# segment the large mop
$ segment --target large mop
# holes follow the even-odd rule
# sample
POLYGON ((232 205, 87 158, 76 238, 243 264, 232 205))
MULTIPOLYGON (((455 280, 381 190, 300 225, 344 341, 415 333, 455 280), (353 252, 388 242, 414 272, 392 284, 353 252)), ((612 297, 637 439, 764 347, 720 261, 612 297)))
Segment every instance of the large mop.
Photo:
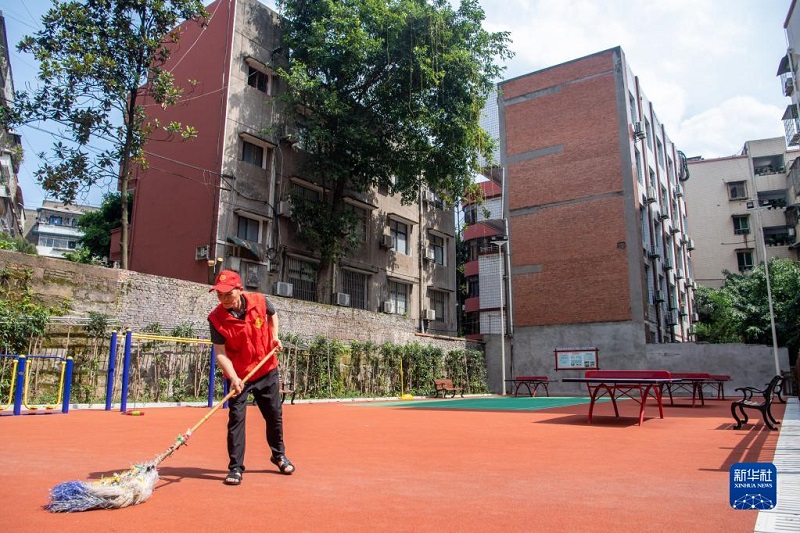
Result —
MULTIPOLYGON (((172 445, 150 462, 135 465, 127 471, 94 481, 69 481, 57 485, 50 491, 50 502, 45 508, 52 512, 76 512, 97 509, 117 509, 144 502, 151 496, 158 479, 157 466, 184 445, 199 427, 203 424, 228 400, 235 395, 235 390, 232 390, 184 434, 178 436, 172 445)), ((246 382, 276 353, 277 347, 264 357, 242 380, 246 382)))

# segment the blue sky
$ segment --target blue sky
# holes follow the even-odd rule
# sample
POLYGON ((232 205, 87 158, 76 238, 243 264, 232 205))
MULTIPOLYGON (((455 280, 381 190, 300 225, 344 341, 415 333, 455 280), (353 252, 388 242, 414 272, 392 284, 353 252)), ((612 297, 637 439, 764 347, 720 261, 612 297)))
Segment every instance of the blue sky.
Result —
MULTIPOLYGON (((620 45, 672 140, 689 156, 720 157, 738 153, 746 140, 783 136, 781 117, 790 100, 782 94, 776 71, 786 49, 783 24, 792 0, 480 0, 486 14, 485 27, 491 31, 510 31, 516 56, 508 62, 504 78, 510 78, 620 45)), ((35 82, 37 67, 32 57, 16 52, 16 45, 22 36, 37 31, 42 14, 51 6, 51 0, 0 0, 0 9, 5 14, 15 88, 22 89, 35 82)), ((41 163, 36 154, 50 149, 54 136, 41 128, 22 127, 19 131, 22 135, 25 159, 19 175, 27 209, 40 206, 45 194, 32 176, 41 163)), ((97 188, 79 202, 96 205, 112 185, 97 188)), ((273 9, 275 1, 261 0, 273 9)))

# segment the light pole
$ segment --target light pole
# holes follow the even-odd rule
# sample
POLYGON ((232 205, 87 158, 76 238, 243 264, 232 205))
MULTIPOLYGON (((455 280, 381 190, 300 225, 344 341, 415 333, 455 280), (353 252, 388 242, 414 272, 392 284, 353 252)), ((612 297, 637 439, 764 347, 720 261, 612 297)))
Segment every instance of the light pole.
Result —
POLYGON ((760 206, 756 206, 755 202, 748 202, 747 207, 755 211, 758 224, 758 231, 760 235, 764 266, 770 319, 774 360, 776 375, 781 375, 779 359, 775 320, 771 288, 771 284, 768 263, 769 259, 767 255, 766 245, 761 216, 761 210, 765 208, 760 206))
POLYGON ((501 379, 502 395, 506 395, 506 375, 505 352, 505 326, 504 307, 505 271, 505 255, 502 247, 508 243, 507 238, 503 235, 491 237, 491 243, 498 247, 500 278, 499 276, 500 298, 500 327, 501 371, 501 379))

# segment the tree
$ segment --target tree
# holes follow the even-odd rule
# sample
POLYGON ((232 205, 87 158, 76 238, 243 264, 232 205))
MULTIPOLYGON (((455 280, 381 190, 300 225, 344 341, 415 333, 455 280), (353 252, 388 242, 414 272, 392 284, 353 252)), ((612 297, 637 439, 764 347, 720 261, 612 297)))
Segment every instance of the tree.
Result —
POLYGON ((347 190, 363 193, 382 185, 408 203, 418 200, 422 185, 453 202, 472 186, 472 176, 479 168, 480 156, 491 162, 492 139, 478 124, 488 94, 502 70, 494 61, 510 57, 508 32, 489 33, 480 26, 485 16, 477 0, 464 0, 456 11, 447 0, 278 0, 278 5, 284 18, 284 42, 290 48, 288 69, 279 71, 289 87, 284 99, 290 123, 296 127, 296 141, 305 154, 303 174, 326 190, 321 205, 292 194, 292 219, 299 224, 299 236, 321 252, 318 267, 318 299, 330 289, 333 262, 351 251, 357 217, 342 201, 347 190))
MULTIPOLYGON (((126 191, 133 166, 146 167, 143 145, 160 131, 164 138, 191 138, 197 133, 192 127, 173 122, 165 126, 147 120, 142 103, 147 99, 165 107, 177 103, 182 93, 171 73, 162 68, 180 39, 178 24, 184 20, 200 19, 208 15, 201 0, 53 0, 53 7, 41 18, 42 29, 22 40, 18 46, 20 51, 32 53, 39 62, 39 86, 34 92, 17 92, 13 109, 0 109, 0 121, 7 126, 42 121, 53 121, 64 127, 53 146, 52 158, 40 155, 45 162, 35 175, 44 188, 66 203, 73 203, 77 196, 101 181, 118 182, 118 190, 126 191)), ((128 208, 124 203, 121 215, 122 268, 128 269, 128 208)))
MULTIPOLYGON (((78 227, 82 230, 83 234, 79 241, 81 247, 73 258, 66 257, 76 262, 97 264, 97 259, 108 258, 110 249, 111 231, 121 226, 122 207, 119 193, 107 193, 103 198, 100 208, 96 211, 84 213, 78 220, 78 227)), ((132 202, 132 195, 128 195, 128 211, 132 202)))
MULTIPOLYGON (((698 340, 716 343, 733 342, 772 344, 772 333, 766 282, 766 273, 763 263, 748 274, 742 274, 726 272, 724 286, 719 289, 700 288, 695 299, 700 321, 697 327, 698 340)), ((787 259, 770 259, 769 264, 770 279, 777 344, 788 348, 791 364, 795 362, 800 344, 800 263, 787 259)))
POLYGON ((36 245, 26 240, 22 236, 12 237, 8 232, 0 232, 0 249, 4 250, 8 250, 31 255, 38 255, 36 245))

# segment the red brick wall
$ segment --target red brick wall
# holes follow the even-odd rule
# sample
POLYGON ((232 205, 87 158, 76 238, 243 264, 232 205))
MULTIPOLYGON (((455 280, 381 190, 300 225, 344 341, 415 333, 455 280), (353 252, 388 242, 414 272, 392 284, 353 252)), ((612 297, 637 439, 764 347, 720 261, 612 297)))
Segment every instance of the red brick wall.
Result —
POLYGON ((555 91, 505 108, 507 158, 551 147, 560 147, 562 152, 508 164, 508 190, 512 252, 512 269, 535 270, 531 273, 513 275, 515 326, 523 326, 631 320, 630 276, 626 246, 626 234, 618 116, 624 109, 618 109, 611 51, 515 80, 503 88, 504 99, 577 79, 581 81, 559 86, 555 91))

